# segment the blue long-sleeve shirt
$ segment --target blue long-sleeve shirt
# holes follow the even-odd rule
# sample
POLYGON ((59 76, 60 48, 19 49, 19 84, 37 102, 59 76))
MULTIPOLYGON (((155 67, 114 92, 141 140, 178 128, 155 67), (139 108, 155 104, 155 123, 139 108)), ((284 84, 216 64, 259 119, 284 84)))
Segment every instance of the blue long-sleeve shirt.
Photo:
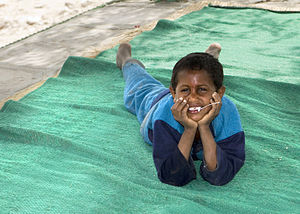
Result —
POLYGON ((236 174, 243 165, 245 160, 245 137, 241 126, 240 117, 235 105, 224 95, 222 99, 222 106, 218 116, 212 122, 210 126, 213 135, 217 145, 217 159, 218 163, 217 168, 213 171, 209 171, 206 167, 205 161, 202 156, 203 150, 201 140, 193 142, 191 154, 187 161, 177 147, 184 129, 182 125, 175 120, 172 114, 171 109, 174 103, 171 94, 167 90, 162 93, 153 101, 152 108, 146 116, 141 126, 141 132, 146 142, 153 146, 153 157, 158 176, 161 181, 168 184, 178 186, 183 186, 196 178, 196 171, 193 160, 202 160, 200 168, 200 175, 211 184, 216 185, 223 185, 231 181, 236 174))

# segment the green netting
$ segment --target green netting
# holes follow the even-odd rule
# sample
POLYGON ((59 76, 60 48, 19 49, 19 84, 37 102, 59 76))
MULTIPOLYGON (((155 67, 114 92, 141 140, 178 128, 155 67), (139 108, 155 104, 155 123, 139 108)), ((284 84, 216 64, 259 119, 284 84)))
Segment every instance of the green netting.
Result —
MULTIPOLYGON (((222 187, 211 186, 198 175, 198 179, 183 187, 174 187, 161 183, 157 178, 152 158, 152 148, 144 143, 139 133, 139 125, 134 115, 127 112, 123 105, 122 97, 124 85, 121 72, 115 67, 115 58, 116 48, 103 52, 95 59, 71 57, 66 61, 59 77, 50 79, 42 87, 26 96, 20 102, 9 101, 0 112, 0 213, 281 213, 299 213, 299 177, 300 87, 300 13, 275 13, 263 10, 245 9, 228 9, 208 7, 185 16, 175 21, 161 20, 153 31, 142 33, 131 42, 134 56, 145 64, 149 72, 168 87, 172 66, 187 53, 205 50, 210 43, 217 41, 223 46, 220 61, 224 64, 226 93, 236 104, 240 112, 246 136, 246 163, 233 181, 222 187)), ((198 171, 200 163, 196 164, 198 171)))

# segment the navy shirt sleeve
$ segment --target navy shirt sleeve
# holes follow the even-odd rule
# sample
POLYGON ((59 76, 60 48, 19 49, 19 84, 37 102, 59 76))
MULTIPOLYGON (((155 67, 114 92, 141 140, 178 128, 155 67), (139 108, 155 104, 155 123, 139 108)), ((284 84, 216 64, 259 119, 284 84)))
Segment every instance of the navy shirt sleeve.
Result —
POLYGON ((213 171, 209 171, 206 167, 205 161, 204 159, 200 167, 200 173, 204 180, 208 181, 210 184, 217 185, 223 185, 231 181, 243 165, 245 160, 245 138, 244 133, 245 132, 241 131, 217 143, 217 156, 218 164, 217 168, 213 171))
POLYGON ((194 164, 192 159, 190 155, 188 162, 184 157, 178 148, 178 143, 180 139, 181 135, 174 129, 162 120, 158 120, 154 122, 153 139, 153 157, 155 165, 158 175, 159 179, 164 183, 177 186, 182 186, 188 183, 192 180, 196 178, 196 172, 194 164))

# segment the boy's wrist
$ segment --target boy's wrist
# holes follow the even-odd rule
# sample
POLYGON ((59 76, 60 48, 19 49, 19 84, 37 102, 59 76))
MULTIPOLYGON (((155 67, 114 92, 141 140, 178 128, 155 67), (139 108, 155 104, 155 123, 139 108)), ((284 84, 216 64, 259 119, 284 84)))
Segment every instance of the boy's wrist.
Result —
POLYGON ((191 132, 192 133, 197 131, 197 126, 184 126, 184 131, 191 132))
POLYGON ((198 125, 198 129, 200 133, 201 133, 205 132, 210 131, 209 125, 198 125))
POLYGON ((188 122, 182 124, 185 130, 187 129, 188 130, 197 130, 198 124, 196 122, 192 121, 193 122, 188 121, 188 122))

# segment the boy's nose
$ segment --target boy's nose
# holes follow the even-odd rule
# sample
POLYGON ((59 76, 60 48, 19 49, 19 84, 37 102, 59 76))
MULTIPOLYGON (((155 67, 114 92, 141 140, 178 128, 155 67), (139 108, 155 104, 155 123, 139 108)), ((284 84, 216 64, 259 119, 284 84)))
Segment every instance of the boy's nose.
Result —
POLYGON ((196 100, 197 100, 197 94, 193 92, 189 94, 188 99, 188 100, 192 102, 196 100))

